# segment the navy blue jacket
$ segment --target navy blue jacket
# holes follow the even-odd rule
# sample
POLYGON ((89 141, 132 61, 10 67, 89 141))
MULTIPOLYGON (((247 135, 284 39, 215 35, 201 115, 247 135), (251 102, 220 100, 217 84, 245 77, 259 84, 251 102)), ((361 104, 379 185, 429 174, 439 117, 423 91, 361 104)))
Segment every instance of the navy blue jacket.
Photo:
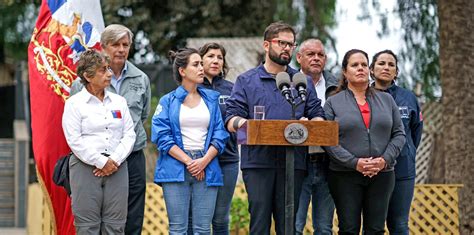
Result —
MULTIPOLYGON (((165 182, 184 182, 186 168, 184 164, 170 155, 169 150, 175 145, 184 150, 183 142, 179 122, 179 117, 181 105, 188 94, 188 93, 181 85, 178 88, 162 97, 157 107, 152 119, 151 136, 151 141, 156 144, 160 154, 156 165, 154 181, 157 184, 165 182)), ((217 149, 220 155, 224 150, 225 144, 229 136, 224 127, 218 104, 219 93, 202 87, 198 87, 198 91, 208 108, 210 113, 210 120, 204 149, 205 153, 209 148, 211 144, 217 149)), ((205 178, 207 186, 223 186, 222 172, 216 156, 208 165, 205 170, 205 178)))
MULTIPOLYGON (((290 120, 292 112, 291 106, 281 94, 276 85, 274 77, 265 70, 263 64, 238 76, 230 97, 227 101, 227 107, 226 124, 233 116, 239 116, 251 120, 254 116, 253 111, 253 107, 257 105, 261 105, 265 106, 265 119, 282 120, 290 120)), ((285 168, 285 147, 279 146, 255 146, 241 145, 241 169, 258 168, 285 168)), ((296 119, 303 117, 310 119, 316 117, 320 117, 324 118, 324 112, 321 106, 321 101, 317 98, 314 86, 308 86, 307 91, 307 101, 296 109, 296 119)), ((306 170, 306 165, 305 155, 307 152, 307 147, 295 147, 295 169, 306 170)), ((292 77, 297 71, 288 66, 286 72, 292 77)), ((297 97, 297 92, 292 88, 293 97, 297 97)), ((312 84, 312 80, 308 77, 308 84, 312 84)))
POLYGON ((421 109, 416 97, 411 91, 400 87, 394 84, 392 84, 386 91, 393 97, 399 109, 401 118, 405 129, 406 137, 406 143, 397 159, 397 163, 395 167, 396 180, 412 179, 416 177, 416 167, 415 163, 416 159, 416 151, 420 143, 422 134, 423 124, 421 109))
MULTIPOLYGON (((212 79, 212 84, 206 77, 203 83, 199 85, 205 88, 214 90, 220 93, 219 99, 219 103, 220 109, 222 115, 222 119, 225 120, 226 110, 226 101, 230 96, 234 84, 230 81, 226 80, 220 76, 217 76, 212 79)), ((229 139, 226 144, 225 150, 219 157, 219 164, 228 163, 233 163, 239 161, 239 155, 237 145, 236 137, 236 133, 229 133, 230 135, 229 139)))

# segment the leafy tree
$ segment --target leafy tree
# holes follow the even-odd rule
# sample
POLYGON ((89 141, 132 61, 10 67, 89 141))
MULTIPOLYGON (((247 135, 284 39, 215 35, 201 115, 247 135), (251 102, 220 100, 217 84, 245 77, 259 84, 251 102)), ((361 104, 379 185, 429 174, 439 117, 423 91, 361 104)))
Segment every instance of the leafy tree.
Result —
POLYGON ((129 27, 141 37, 148 39, 149 43, 144 44, 136 43, 134 54, 138 53, 137 58, 144 57, 154 52, 155 60, 162 60, 166 55, 168 50, 183 47, 188 37, 234 37, 261 36, 266 26, 275 20, 282 20, 295 26, 301 20, 299 29, 301 38, 305 38, 309 36, 319 36, 324 41, 329 39, 332 45, 335 45, 335 39, 331 38, 328 29, 334 25, 335 0, 308 0, 304 1, 280 0, 209 0, 166 1, 112 0, 104 0, 103 5, 105 24, 116 23, 122 23, 129 27), (305 17, 300 19, 300 12, 305 17))
MULTIPOLYGON (((442 128, 435 137, 435 150, 431 157, 429 179, 430 183, 464 184, 459 196, 460 220, 460 234, 474 234, 474 207, 472 203, 474 195, 474 168, 472 158, 474 150, 473 136, 474 132, 474 89, 473 91, 474 61, 474 33, 469 26, 474 25, 474 2, 470 0, 398 0, 398 6, 397 11, 402 20, 402 25, 406 45, 403 52, 403 57, 413 62, 415 66, 412 73, 415 80, 418 76, 423 84, 423 90, 426 98, 434 98, 434 91, 440 87, 442 91, 442 128)), ((377 9, 378 0, 372 0, 377 9)))
POLYGON ((300 39, 303 40, 310 37, 318 37, 324 43, 330 45, 331 49, 335 52, 336 56, 335 61, 338 62, 339 60, 338 56, 339 56, 338 52, 336 49, 336 38, 333 37, 329 31, 337 25, 335 18, 336 0, 306 0, 304 6, 305 11, 306 9, 306 14, 304 14, 304 26, 299 35, 300 39))
MULTIPOLYGON (((134 32, 142 32, 146 38, 150 39, 150 46, 144 50, 152 49, 158 56, 157 60, 166 55, 168 50, 185 46, 186 39, 192 37, 237 37, 261 35, 266 25, 273 21, 273 13, 275 10, 275 4, 271 1, 260 0, 260 1, 241 0, 229 1, 221 1, 213 0, 209 1, 199 0, 177 1, 137 1, 131 0, 125 1, 107 0, 103 2, 104 13, 104 17, 106 24, 115 23, 121 23, 127 25, 134 32)), ((135 50, 143 49, 135 47, 135 50)))
POLYGON ((30 40, 31 34, 34 27, 35 19, 39 5, 39 1, 13 0, 0 0, 0 63, 6 63, 7 58, 13 61, 16 60, 26 60, 27 56, 27 51, 26 49, 30 40))
MULTIPOLYGON (((132 0, 101 0, 105 24, 118 23, 128 26, 135 34, 135 43, 131 53, 131 59, 135 58, 137 63, 153 63, 159 61, 165 61, 168 50, 185 46, 186 39, 192 37, 234 37, 261 36, 266 26, 275 20, 282 20, 292 25, 296 25, 299 32, 299 40, 312 36, 318 36, 324 41, 329 41, 335 52, 335 40, 329 33, 329 29, 335 26, 334 16, 336 0, 195 0, 173 1, 168 0, 158 1, 132 0)), ((1 16, 0 27, 0 64, 8 57, 14 60, 25 60, 27 56, 27 48, 41 0, 0 0, 0 12, 1 16)))
MULTIPOLYGON (((400 51, 399 56, 402 61, 410 62, 413 66, 412 70, 407 73, 413 81, 421 84, 423 96, 429 100, 438 99, 440 94, 439 61, 439 32, 437 0, 397 0, 397 6, 394 10, 401 20, 401 29, 403 37, 403 46, 400 51)), ((370 5, 377 11, 380 18, 380 27, 377 33, 380 38, 390 35, 387 12, 381 12, 381 0, 362 0, 361 5, 363 20, 372 20, 366 6, 370 5)), ((403 80, 401 85, 408 86, 407 80, 403 80)))

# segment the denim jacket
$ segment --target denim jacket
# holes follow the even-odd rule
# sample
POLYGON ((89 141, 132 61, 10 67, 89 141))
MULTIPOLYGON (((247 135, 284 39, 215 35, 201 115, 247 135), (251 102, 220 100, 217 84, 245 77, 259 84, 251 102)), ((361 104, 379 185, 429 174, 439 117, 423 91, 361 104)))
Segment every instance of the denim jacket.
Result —
MULTIPOLYGON (((183 142, 179 122, 180 107, 188 93, 181 85, 177 89, 167 94, 161 98, 152 119, 151 136, 152 142, 156 144, 160 155, 157 161, 154 180, 155 183, 172 182, 184 182, 186 168, 184 164, 169 154, 170 149, 175 145, 184 150, 183 142)), ((219 93, 205 88, 198 87, 197 89, 209 110, 211 119, 208 128, 208 132, 205 143, 204 151, 206 152, 212 144, 218 151, 220 155, 223 152, 229 135, 224 128, 218 101, 219 93)), ((217 156, 208 165, 205 170, 205 179, 208 186, 223 186, 223 179, 217 156)))

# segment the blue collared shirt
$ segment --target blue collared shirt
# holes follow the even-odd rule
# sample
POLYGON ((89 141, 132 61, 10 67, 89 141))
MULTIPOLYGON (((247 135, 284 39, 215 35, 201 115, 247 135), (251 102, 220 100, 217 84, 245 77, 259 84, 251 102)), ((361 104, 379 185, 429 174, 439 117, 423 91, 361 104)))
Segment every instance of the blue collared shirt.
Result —
POLYGON ((121 84, 124 79, 123 80, 123 76, 126 72, 128 68, 127 63, 125 63, 124 68, 123 68, 119 77, 116 77, 112 71, 112 75, 111 84, 115 89, 119 94, 121 84))
MULTIPOLYGON (((270 120, 290 120, 292 113, 291 105, 284 98, 277 87, 273 76, 267 72, 263 64, 242 74, 238 77, 235 84, 230 97, 227 101, 226 124, 233 116, 239 116, 248 119, 252 119, 254 115, 253 110, 254 105, 265 106, 265 119, 270 120)), ((242 145, 241 152, 241 168, 285 168, 285 147, 277 146, 254 146, 242 145)), ((310 119, 317 117, 325 118, 320 99, 317 98, 314 86, 310 78, 307 78, 308 83, 307 90, 307 100, 296 109, 296 119, 303 117, 310 119)), ((295 169, 306 169, 305 156, 308 147, 295 147, 295 169)), ((288 66, 286 72, 292 77, 298 71, 288 66)), ((297 97, 297 91, 292 87, 293 96, 297 97)))

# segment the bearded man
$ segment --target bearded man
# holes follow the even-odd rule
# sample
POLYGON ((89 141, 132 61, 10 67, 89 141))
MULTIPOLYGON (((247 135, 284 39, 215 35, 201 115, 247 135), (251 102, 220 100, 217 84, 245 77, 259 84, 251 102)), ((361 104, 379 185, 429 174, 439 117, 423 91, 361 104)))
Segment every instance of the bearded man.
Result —
MULTIPOLYGON (((248 120, 254 118, 254 106, 265 106, 265 119, 288 120, 292 119, 292 107, 281 94, 275 83, 275 76, 280 72, 286 72, 292 77, 297 71, 289 66, 295 46, 295 30, 289 25, 282 22, 276 22, 269 25, 264 32, 264 38, 263 47, 265 51, 265 59, 264 63, 240 75, 237 79, 230 97, 227 101, 226 124, 229 131, 234 132, 248 120)), ((250 234, 270 234, 272 215, 275 222, 276 234, 284 234, 285 228, 285 178, 286 154, 284 146, 259 146, 241 145, 241 166, 243 178, 248 195, 250 218, 250 234)), ((323 120, 324 114, 320 101, 317 97, 315 89, 309 76, 306 101, 296 109, 296 118, 299 119, 304 117, 313 120, 323 120)), ((294 206, 298 204, 301 187, 306 171, 306 162, 305 155, 308 147, 295 147, 294 206)), ((297 91, 292 87, 291 92, 293 96, 297 97, 297 91)), ((298 103, 300 98, 296 99, 298 103)))

